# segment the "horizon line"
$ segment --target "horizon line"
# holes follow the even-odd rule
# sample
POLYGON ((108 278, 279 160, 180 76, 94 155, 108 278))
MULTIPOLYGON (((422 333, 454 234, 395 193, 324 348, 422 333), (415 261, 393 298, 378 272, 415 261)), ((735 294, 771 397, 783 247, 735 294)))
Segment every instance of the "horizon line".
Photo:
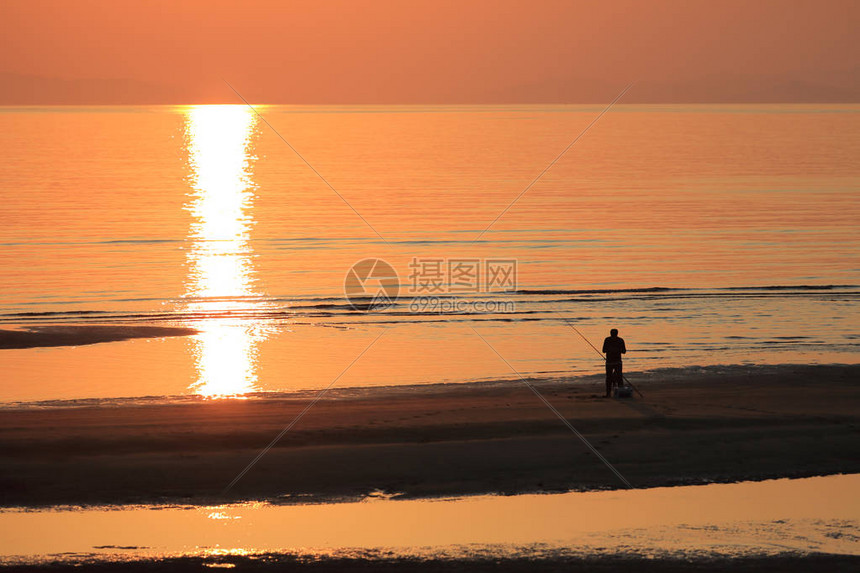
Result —
MULTIPOLYGON (((594 101, 580 101, 576 102, 489 102, 485 103, 463 102, 448 102, 444 103, 424 102, 398 103, 394 102, 378 103, 319 103, 251 102, 253 106, 337 107, 478 107, 527 106, 531 107, 546 106, 587 106, 604 105, 606 102, 594 101)), ((810 106, 833 105, 860 105, 860 100, 802 101, 763 100, 759 101, 649 101, 620 103, 615 107, 680 105, 697 106, 711 106, 715 105, 734 106, 761 105, 801 105, 810 106)), ((214 101, 205 103, 199 102, 147 102, 125 103, 117 102, 87 103, 81 102, 77 103, 65 102, 0 103, 0 107, 8 108, 14 107, 185 107, 207 105, 235 105, 246 106, 241 102, 214 101)))

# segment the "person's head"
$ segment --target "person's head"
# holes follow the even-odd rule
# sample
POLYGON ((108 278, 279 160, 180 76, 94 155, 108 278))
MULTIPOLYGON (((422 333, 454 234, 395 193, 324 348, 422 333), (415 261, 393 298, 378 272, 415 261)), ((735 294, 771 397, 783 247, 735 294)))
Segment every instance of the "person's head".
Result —
POLYGON ((610 335, 614 337, 618 335, 618 330, 614 328, 610 330, 610 335))

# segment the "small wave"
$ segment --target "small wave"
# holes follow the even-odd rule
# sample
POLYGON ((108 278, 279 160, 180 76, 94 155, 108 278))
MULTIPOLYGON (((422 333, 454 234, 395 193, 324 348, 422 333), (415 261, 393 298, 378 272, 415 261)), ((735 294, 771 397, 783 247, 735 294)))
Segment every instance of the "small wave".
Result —
POLYGON ((749 286, 727 287, 724 290, 793 290, 828 290, 851 289, 855 289, 860 288, 860 285, 771 285, 767 286, 749 286))
MULTIPOLYGON (((414 312, 411 303, 421 297, 401 296, 387 309, 367 315, 374 299, 369 296, 350 299, 316 294, 292 297, 255 295, 250 296, 182 298, 162 300, 158 308, 146 311, 116 309, 110 310, 81 308, 77 310, 23 311, 0 313, 0 323, 12 324, 133 323, 192 323, 200 321, 223 320, 290 322, 307 318, 316 318, 323 322, 334 320, 353 319, 365 322, 380 316, 402 322, 421 321, 433 316, 498 316, 508 320, 525 319, 525 315, 547 314, 533 320, 555 320, 554 310, 572 312, 579 308, 622 301, 648 304, 647 313, 628 318, 665 320, 665 315, 677 319, 688 317, 690 309, 684 312, 684 305, 702 303, 715 304, 720 301, 808 297, 853 300, 860 296, 860 287, 853 285, 771 285, 704 288, 647 287, 620 289, 522 289, 509 293, 446 294, 432 297, 435 303, 421 306, 422 312, 414 312), (514 306, 500 306, 497 312, 479 312, 467 303, 487 299, 513 302, 514 306), (450 306, 450 301, 466 301, 465 309, 450 306)), ((694 317, 702 317, 701 312, 693 312, 694 317)))
POLYGON ((50 316, 77 315, 86 315, 109 314, 109 311, 87 310, 80 310, 76 311, 49 311, 35 312, 37 311, 0 314, 0 318, 11 317, 9 318, 18 317, 27 317, 50 316))
POLYGON ((638 293, 661 292, 691 290, 693 289, 665 287, 646 287, 644 288, 614 289, 522 289, 515 291, 515 294, 524 295, 565 295, 588 294, 604 294, 627 293, 638 293))
POLYGON ((520 295, 553 295, 613 294, 636 293, 661 293, 678 292, 698 294, 703 293, 713 293, 739 291, 833 291, 853 289, 860 289, 860 285, 768 285, 764 286, 705 287, 652 287, 609 289, 520 289, 514 292, 520 295))

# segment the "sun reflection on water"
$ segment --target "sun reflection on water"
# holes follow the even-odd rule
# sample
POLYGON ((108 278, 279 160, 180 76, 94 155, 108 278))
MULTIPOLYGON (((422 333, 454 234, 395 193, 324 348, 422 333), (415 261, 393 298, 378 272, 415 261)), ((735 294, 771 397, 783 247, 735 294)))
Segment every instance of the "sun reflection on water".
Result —
POLYGON ((192 339, 198 379, 190 388, 200 394, 211 397, 237 395, 257 390, 257 347, 266 335, 253 321, 241 318, 242 311, 260 304, 261 294, 255 288, 253 252, 249 237, 253 222, 252 212, 255 188, 251 171, 253 159, 250 148, 257 121, 256 115, 248 107, 235 105, 205 106, 187 108, 185 126, 191 189, 187 206, 194 219, 189 232, 188 271, 184 301, 185 310, 202 319, 194 325, 202 332, 192 339))

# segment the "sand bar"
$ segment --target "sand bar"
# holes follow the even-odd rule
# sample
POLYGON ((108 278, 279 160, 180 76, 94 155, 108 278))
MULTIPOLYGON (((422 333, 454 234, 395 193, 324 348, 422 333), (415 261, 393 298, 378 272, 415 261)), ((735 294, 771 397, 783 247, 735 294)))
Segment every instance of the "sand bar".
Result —
MULTIPOLYGON (((223 489, 308 403, 308 397, 250 400, 217 400, 199 403, 3 410, 0 421, 0 506, 166 502, 198 504, 259 499, 279 501, 348 498, 379 490, 410 497, 622 488, 620 480, 519 381, 500 384, 379 389, 322 400, 226 494, 223 489)), ((610 400, 600 397, 601 383, 536 382, 539 389, 635 488, 781 477, 795 477, 860 472, 860 366, 768 366, 748 371, 738 369, 687 371, 681 376, 639 376, 645 399, 610 400)))

